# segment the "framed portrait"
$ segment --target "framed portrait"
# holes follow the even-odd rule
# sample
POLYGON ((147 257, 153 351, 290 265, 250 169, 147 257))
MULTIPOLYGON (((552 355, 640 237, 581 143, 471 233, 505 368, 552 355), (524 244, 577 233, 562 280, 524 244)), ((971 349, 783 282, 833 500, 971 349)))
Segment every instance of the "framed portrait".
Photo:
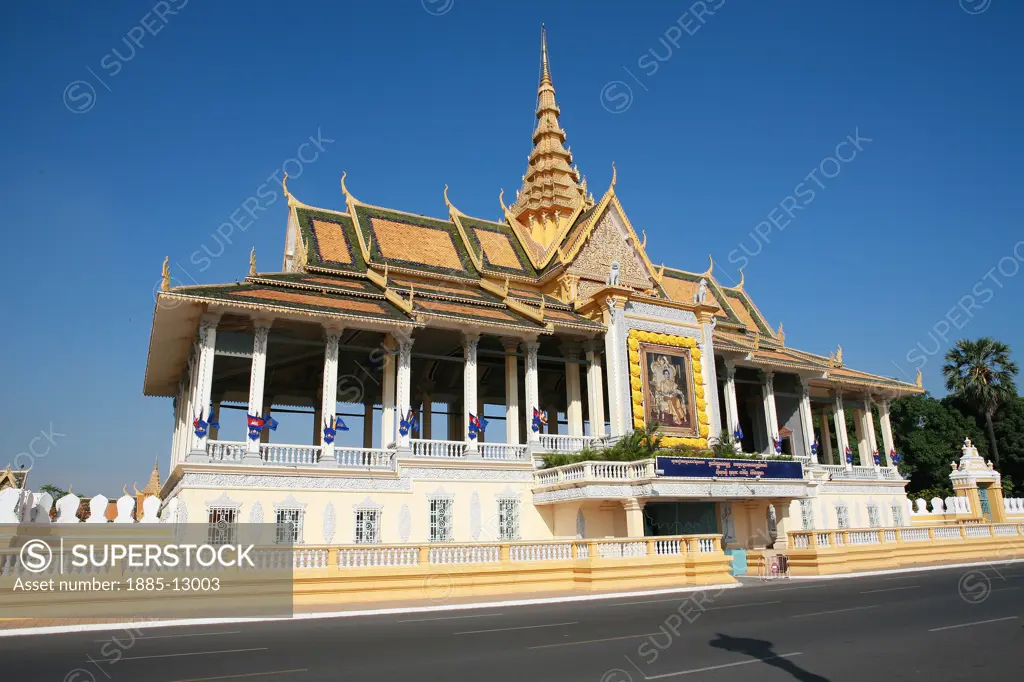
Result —
POLYGON ((659 423, 664 434, 685 437, 698 437, 699 431, 696 413, 692 372, 691 352, 688 348, 642 343, 638 345, 643 385, 643 398, 646 424, 659 423))

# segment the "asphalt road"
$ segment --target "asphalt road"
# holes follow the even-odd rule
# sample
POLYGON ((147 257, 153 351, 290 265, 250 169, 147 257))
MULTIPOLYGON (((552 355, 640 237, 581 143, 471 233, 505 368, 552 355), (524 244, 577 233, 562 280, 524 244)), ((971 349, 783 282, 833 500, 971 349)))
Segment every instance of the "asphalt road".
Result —
POLYGON ((5 680, 71 682, 144 680, 148 682, 283 681, 411 681, 532 682, 536 681, 637 682, 667 680, 886 682, 890 680, 970 681, 1018 676, 1024 637, 1024 563, 985 569, 959 569, 841 580, 754 582, 729 590, 556 604, 397 615, 143 629, 142 633, 98 632, 0 638, 0 669, 5 680))

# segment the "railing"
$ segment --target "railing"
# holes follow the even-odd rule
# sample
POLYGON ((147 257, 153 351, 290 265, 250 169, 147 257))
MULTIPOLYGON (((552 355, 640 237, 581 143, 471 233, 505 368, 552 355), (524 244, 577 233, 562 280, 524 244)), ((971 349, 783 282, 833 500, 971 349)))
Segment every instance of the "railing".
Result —
POLYGON ((500 561, 501 546, 496 545, 448 545, 429 548, 428 557, 429 563, 446 565, 459 564, 493 563, 500 561))
POLYGON ((650 459, 631 462, 618 462, 590 461, 571 464, 535 472, 535 484, 541 486, 590 481, 608 482, 623 481, 633 481, 652 478, 655 476, 655 461, 650 459))
POLYGON ((816 469, 828 473, 833 480, 903 480, 901 475, 897 469, 892 467, 879 467, 855 466, 848 468, 842 465, 810 465, 812 470, 816 469))
POLYGON ((521 461, 526 461, 528 450, 526 445, 508 444, 479 443, 479 450, 482 458, 486 460, 521 461))
POLYGON ((598 437, 588 436, 574 436, 558 434, 539 434, 539 443, 540 449, 550 452, 561 453, 573 453, 581 451, 586 447, 597 447, 603 445, 607 439, 598 437))
POLYGON ((422 439, 411 439, 412 452, 414 457, 447 458, 459 458, 464 457, 468 448, 468 443, 463 441, 428 440, 422 439))
POLYGON ((362 468, 394 471, 397 465, 395 450, 367 448, 343 447, 335 446, 335 455, 339 468, 362 468))
POLYGON ((1005 512, 1011 514, 1024 514, 1024 498, 1004 498, 1003 503, 1005 512))
POLYGON ((344 548, 337 551, 337 564, 339 568, 361 567, 412 566, 418 564, 419 551, 417 547, 402 546, 392 547, 376 547, 344 548))
POLYGON ((996 524, 950 525, 922 527, 907 527, 872 529, 801 531, 792 531, 787 534, 792 548, 797 549, 843 547, 849 545, 869 545, 926 542, 936 540, 969 540, 991 538, 995 536, 1008 536, 1019 537, 1024 536, 1024 524, 996 524))
POLYGON ((563 543, 553 544, 543 543, 541 544, 534 544, 512 545, 510 549, 510 561, 534 561, 567 560, 572 559, 572 543, 563 543))
POLYGON ((259 450, 261 459, 269 464, 280 464, 288 466, 309 465, 315 465, 319 460, 321 447, 314 445, 295 445, 260 443, 259 450))
POLYGON ((241 461, 246 451, 246 442, 240 442, 211 440, 207 440, 206 447, 207 454, 214 462, 226 461, 230 462, 241 461))

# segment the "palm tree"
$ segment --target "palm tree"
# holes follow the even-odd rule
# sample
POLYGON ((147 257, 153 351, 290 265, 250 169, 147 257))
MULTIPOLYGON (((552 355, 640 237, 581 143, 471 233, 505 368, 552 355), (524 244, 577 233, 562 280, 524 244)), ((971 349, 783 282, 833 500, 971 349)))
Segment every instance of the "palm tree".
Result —
POLYGON ((999 456, 992 419, 1000 403, 1017 397, 1015 378, 1019 371, 1017 364, 1010 360, 1010 348, 1006 345, 987 336, 976 341, 961 339, 947 352, 943 369, 947 390, 951 391, 985 418, 991 453, 995 466, 999 467, 999 456))

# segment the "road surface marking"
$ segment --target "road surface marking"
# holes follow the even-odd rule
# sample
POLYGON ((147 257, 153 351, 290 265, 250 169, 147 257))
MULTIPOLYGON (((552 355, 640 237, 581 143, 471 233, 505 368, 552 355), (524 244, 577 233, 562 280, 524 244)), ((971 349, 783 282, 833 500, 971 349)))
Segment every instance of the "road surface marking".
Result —
POLYGON ((228 650, 197 652, 178 653, 130 657, 125 657, 119 660, 125 661, 163 658, 221 654, 247 652, 260 651, 268 650, 267 646, 260 648, 252 648, 228 650))
POLYGON ((293 669, 289 670, 283 670, 229 675, 212 677, 193 678, 171 681, 174 682, 210 682, 216 680, 222 680, 248 678, 265 676, 290 674, 309 671, 307 669, 293 669))
POLYGON ((863 606, 817 612, 802 614, 798 614, 791 616, 792 618, 805 617, 824 615, 869 609, 878 608, 882 605, 871 605, 867 606, 863 606))
POLYGON ((744 604, 722 606, 710 607, 704 610, 710 611, 713 610, 721 610, 768 605, 772 605, 782 603, 782 600, 777 600, 775 601, 763 602, 744 604))
POLYGON ((452 616, 428 618, 417 619, 397 620, 398 623, 422 622, 448 620, 474 618, 479 618, 491 616, 498 616, 503 615, 500 613, 490 613, 486 614, 477 614, 457 616, 452 616))
POLYGON ((778 588, 769 589, 764 587, 763 591, 767 592, 786 591, 792 590, 811 589, 821 588, 831 586, 831 583, 825 583, 819 584, 796 586, 792 587, 778 588))
MULTIPOLYGON (((241 634, 241 631, 225 631, 221 632, 193 633, 170 635, 142 636, 134 637, 138 640, 147 639, 160 639, 205 636, 236 634, 241 634)), ((109 637, 108 639, 92 640, 97 643, 104 643, 110 641, 109 637)))
POLYGON ((1018 618, 1018 616, 1012 616, 1008 617, 974 622, 936 628, 928 630, 928 632, 935 632, 972 626, 1014 620, 1018 618))
MULTIPOLYGON (((626 605, 633 605, 655 603, 678 602, 685 601, 691 597, 683 597, 681 598, 636 601, 607 604, 608 607, 614 607, 626 605)), ((764 602, 714 607, 709 607, 703 610, 713 610, 739 608, 750 606, 757 606, 775 604, 781 603, 781 599, 777 601, 764 602)), ((709 601, 700 603, 711 603, 709 601)))
POLYGON ((915 584, 914 586, 905 586, 872 590, 864 591, 860 592, 860 594, 871 594, 888 592, 895 591, 914 589, 921 587, 915 584))
MULTIPOLYGON (((653 680, 698 673, 752 664, 781 659, 789 658, 802 655, 802 652, 790 653, 738 662, 705 667, 700 668, 650 676, 646 675, 637 667, 638 672, 643 676, 645 680, 653 680)), ((636 665, 627 657, 631 664, 636 665)))
POLYGON ((500 632, 540 628, 563 626, 579 624, 576 622, 566 622, 564 623, 542 624, 538 625, 524 626, 482 630, 459 632, 453 633, 457 635, 478 634, 483 633, 500 632))
POLYGON ((568 646, 619 640, 641 638, 665 633, 660 631, 649 633, 642 633, 634 635, 621 636, 564 643, 541 645, 528 647, 528 649, 541 649, 546 648, 568 646))

